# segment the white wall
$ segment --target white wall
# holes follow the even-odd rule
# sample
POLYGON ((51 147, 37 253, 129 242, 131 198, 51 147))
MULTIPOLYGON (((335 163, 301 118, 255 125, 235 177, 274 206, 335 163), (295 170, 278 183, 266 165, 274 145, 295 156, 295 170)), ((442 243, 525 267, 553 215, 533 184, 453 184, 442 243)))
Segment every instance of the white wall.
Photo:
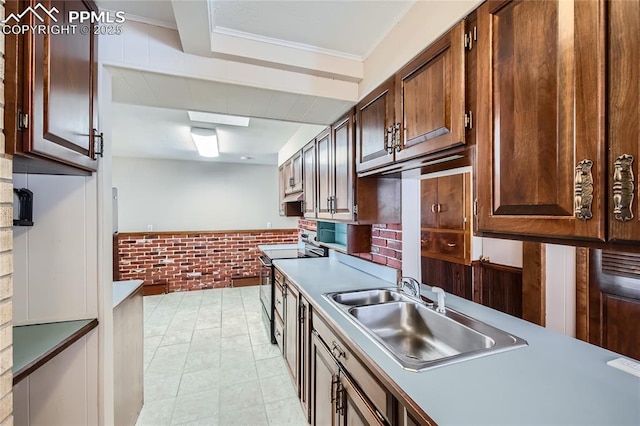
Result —
POLYGON ((16 188, 27 188, 34 193, 33 217, 34 227, 14 227, 14 284, 13 317, 14 324, 43 321, 58 321, 83 318, 96 318, 98 314, 97 278, 96 177, 58 176, 14 174, 13 181, 16 188))
POLYGON ((574 247, 546 244, 546 327, 570 336, 575 336, 576 294, 576 251, 574 247))
MULTIPOLYGON (((14 227, 14 277, 13 324, 35 323, 99 317, 97 220, 98 214, 96 174, 90 177, 34 175, 14 174, 13 181, 15 188, 27 187, 34 193, 33 227, 14 227)), ((21 382, 14 389, 14 410, 15 424, 99 424, 98 378, 99 346, 98 330, 93 330, 21 382)))
POLYGON ((278 171, 276 166, 246 165, 224 163, 194 162, 113 157, 113 185, 118 188, 119 232, 133 232, 146 231, 148 225, 152 225, 154 231, 227 230, 249 229, 265 229, 270 222, 272 228, 295 228, 298 220, 279 216, 278 195, 278 171))
POLYGON ((479 5, 483 0, 419 0, 385 37, 366 58, 364 62, 364 78, 359 84, 359 99, 361 99, 444 33, 451 27, 479 5))

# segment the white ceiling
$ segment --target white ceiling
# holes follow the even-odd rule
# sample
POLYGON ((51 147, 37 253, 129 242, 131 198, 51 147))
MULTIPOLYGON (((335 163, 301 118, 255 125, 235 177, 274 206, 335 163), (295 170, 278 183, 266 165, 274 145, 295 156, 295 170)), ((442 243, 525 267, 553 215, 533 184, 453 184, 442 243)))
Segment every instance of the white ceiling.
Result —
MULTIPOLYGON (((185 110, 177 109, 160 108, 114 103, 112 108, 113 132, 113 156, 162 159, 259 164, 276 164, 278 150, 303 126, 298 123, 285 122, 255 118, 251 119, 248 127, 242 127, 191 122, 185 110), (199 156, 190 135, 190 127, 216 128, 219 142, 220 158, 204 158, 199 156), (250 156, 250 160, 241 160, 240 156, 250 156)), ((324 127, 316 126, 318 132, 324 127)))
MULTIPOLYGON (((249 129, 218 126, 221 155, 216 161, 239 161, 240 156, 255 157, 250 162, 276 165, 277 151, 297 132, 308 134, 311 129, 291 122, 328 125, 337 119, 354 104, 342 100, 290 93, 126 68, 112 68, 114 111, 113 123, 114 155, 189 160, 199 160, 189 136, 186 109, 210 112, 255 117, 249 129)), ((194 0, 97 0, 97 5, 102 9, 126 11, 127 19, 177 29, 185 52, 207 56, 216 55, 213 45, 214 35, 239 40, 253 40, 268 46, 287 46, 291 63, 276 63, 262 57, 255 57, 255 63, 287 69, 296 68, 296 55, 319 54, 351 61, 345 71, 325 66, 316 72, 326 76, 335 69, 335 76, 350 81, 358 80, 357 66, 407 12, 416 0, 355 0, 333 1, 301 0, 294 1, 194 0)), ((230 60, 254 62, 251 54, 232 46, 230 55, 228 50, 217 52, 230 60)), ((302 65, 301 72, 314 73, 313 69, 304 70, 302 65)))
POLYGON ((404 15, 414 2, 405 0, 375 1, 352 0, 348 1, 319 1, 315 0, 297 1, 226 1, 210 0, 210 9, 215 20, 214 29, 220 27, 270 38, 313 46, 363 58, 368 54, 404 15))
POLYGON ((326 125, 335 121, 351 107, 352 103, 340 100, 315 96, 303 95, 239 85, 236 85, 129 69, 112 67, 113 100, 117 102, 156 107, 186 109, 261 118, 326 125))

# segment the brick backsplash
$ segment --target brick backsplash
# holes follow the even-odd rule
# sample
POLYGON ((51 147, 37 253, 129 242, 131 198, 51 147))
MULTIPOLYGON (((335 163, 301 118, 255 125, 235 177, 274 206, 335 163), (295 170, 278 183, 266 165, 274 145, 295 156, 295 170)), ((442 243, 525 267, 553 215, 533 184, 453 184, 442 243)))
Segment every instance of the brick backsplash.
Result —
POLYGON ((366 254, 360 254, 359 257, 372 261, 376 263, 389 266, 402 271, 402 224, 372 224, 371 252, 366 254))
POLYGON ((296 243, 298 239, 298 230, 223 231, 184 233, 124 233, 118 235, 118 247, 120 280, 141 279, 147 284, 158 284, 165 285, 169 292, 196 290, 230 286, 232 278, 259 276, 262 265, 258 259, 259 252, 257 246, 263 244, 281 244, 296 243))
MULTIPOLYGON (((374 224, 372 227, 371 252, 358 254, 361 258, 372 261, 376 263, 402 270, 402 224, 374 224)), ((315 220, 298 219, 298 229, 316 230, 317 226, 315 220)))

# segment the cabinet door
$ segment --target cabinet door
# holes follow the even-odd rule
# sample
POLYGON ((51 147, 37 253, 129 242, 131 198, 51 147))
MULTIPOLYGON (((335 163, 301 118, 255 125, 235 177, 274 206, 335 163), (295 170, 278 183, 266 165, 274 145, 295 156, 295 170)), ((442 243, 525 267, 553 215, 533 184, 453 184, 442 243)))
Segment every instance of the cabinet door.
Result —
POLYGON ((338 411, 341 413, 342 419, 341 424, 349 426, 367 426, 378 425, 382 426, 386 423, 380 418, 375 409, 368 401, 366 397, 349 378, 347 375, 341 372, 339 385, 340 390, 338 411))
POLYGON ((477 82, 478 112, 477 117, 479 230, 500 233, 603 239, 604 235, 604 90, 604 2, 593 0, 551 1, 487 1, 478 10, 478 65, 477 82))
POLYGON ((338 419, 336 409, 336 387, 338 382, 339 374, 338 367, 333 357, 326 348, 316 332, 312 332, 312 344, 311 348, 312 352, 311 379, 312 388, 311 391, 311 424, 319 426, 333 426, 338 425, 338 419))
POLYGON ((433 178, 431 179, 425 179, 421 181, 421 202, 420 206, 421 214, 421 227, 438 228, 438 221, 437 206, 438 200, 437 196, 438 186, 438 178, 433 178))
POLYGON ((300 393, 300 399, 307 422, 311 421, 310 420, 311 403, 310 405, 311 385, 310 375, 311 369, 311 306, 307 300, 301 295, 299 297, 300 321, 300 343, 299 347, 300 355, 300 367, 299 371, 300 393))
POLYGON ((305 218, 315 218, 316 216, 317 193, 316 180, 317 173, 316 168, 316 145, 315 140, 305 146, 302 151, 303 167, 303 178, 304 182, 303 186, 304 196, 303 213, 305 218))
POLYGON ((395 157, 393 149, 387 149, 387 128, 395 123, 394 101, 395 97, 394 90, 394 78, 392 77, 385 82, 362 100, 356 107, 356 169, 358 173, 374 169, 392 163, 395 157))
POLYGON ((288 282, 286 282, 285 289, 284 304, 285 302, 284 330, 285 334, 284 339, 284 355, 285 361, 295 387, 297 393, 299 393, 299 338, 298 291, 288 282))
POLYGON ((451 175, 421 180, 421 248, 423 256, 430 257, 457 263, 470 264, 471 260, 470 192, 470 173, 460 173, 451 175))
POLYGON ((317 137, 316 142, 318 167, 317 165, 318 193, 317 218, 331 218, 331 197, 334 192, 332 187, 331 166, 331 133, 327 132, 317 137))
POLYGON ((286 179, 286 175, 284 165, 279 167, 278 181, 279 187, 278 191, 279 199, 279 212, 280 216, 285 216, 285 205, 283 200, 284 198, 286 185, 285 181, 286 179))
POLYGON ((292 181, 292 185, 291 192, 295 193, 299 192, 303 190, 303 169, 302 150, 293 156, 291 160, 291 164, 292 172, 291 170, 292 181))
POLYGON ((469 174, 456 174, 437 178, 438 185, 437 198, 438 228, 443 229, 464 231, 466 223, 466 199, 470 197, 467 192, 467 185, 465 185, 465 177, 469 174))
MULTIPOLYGON (((97 70, 96 64, 97 52, 97 41, 93 33, 83 34, 78 31, 74 34, 55 35, 26 33, 18 43, 22 46, 23 68, 18 70, 18 85, 21 85, 22 99, 17 102, 17 109, 29 114, 29 126, 21 132, 15 151, 44 157, 89 171, 97 171, 97 162, 94 158, 94 134, 93 129, 97 127, 96 92, 97 70)), ((48 9, 57 8, 57 24, 62 26, 69 25, 68 12, 72 9, 82 12, 97 10, 92 2, 80 1, 50 1, 38 2, 32 0, 11 3, 21 11, 40 4, 48 9)), ((29 20, 30 25, 41 24, 36 22, 33 14, 29 14, 22 19, 29 20)))
POLYGON ((333 211, 333 219, 349 221, 353 220, 354 192, 354 181, 353 136, 353 112, 350 113, 331 127, 332 143, 331 162, 332 160, 331 173, 333 182, 331 186, 334 190, 331 206, 333 211))
POLYGON ((283 166, 284 168, 284 174, 285 194, 289 194, 293 193, 294 184, 293 167, 293 158, 291 158, 285 162, 283 166))
POLYGON ((400 149, 396 154, 396 160, 408 159, 465 143, 465 127, 464 123, 465 105, 465 57, 464 42, 465 22, 463 21, 434 43, 423 53, 400 70, 396 75, 396 116, 400 123, 400 149))
POLYGON ((608 51, 609 99, 608 112, 609 122, 608 139, 610 147, 608 186, 611 192, 608 198, 609 220, 609 239, 619 241, 638 241, 640 237, 640 185, 636 179, 640 174, 640 113, 638 107, 638 100, 640 96, 640 83, 638 77, 640 73, 640 2, 636 0, 607 2, 609 10, 609 46, 608 51))

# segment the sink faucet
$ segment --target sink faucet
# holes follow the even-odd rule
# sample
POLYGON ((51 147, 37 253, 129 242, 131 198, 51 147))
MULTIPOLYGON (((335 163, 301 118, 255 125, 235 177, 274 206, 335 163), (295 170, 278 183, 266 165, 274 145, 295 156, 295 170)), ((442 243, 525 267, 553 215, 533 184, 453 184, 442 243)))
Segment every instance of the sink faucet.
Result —
POLYGON ((415 296, 416 298, 420 299, 420 283, 415 279, 411 277, 401 277, 398 282, 398 286, 401 291, 407 292, 407 287, 409 290, 411 295, 415 296))
POLYGON ((431 287, 432 292, 436 293, 437 297, 437 305, 436 312, 441 313, 445 313, 446 311, 444 298, 445 300, 445 294, 443 289, 435 286, 431 287))

